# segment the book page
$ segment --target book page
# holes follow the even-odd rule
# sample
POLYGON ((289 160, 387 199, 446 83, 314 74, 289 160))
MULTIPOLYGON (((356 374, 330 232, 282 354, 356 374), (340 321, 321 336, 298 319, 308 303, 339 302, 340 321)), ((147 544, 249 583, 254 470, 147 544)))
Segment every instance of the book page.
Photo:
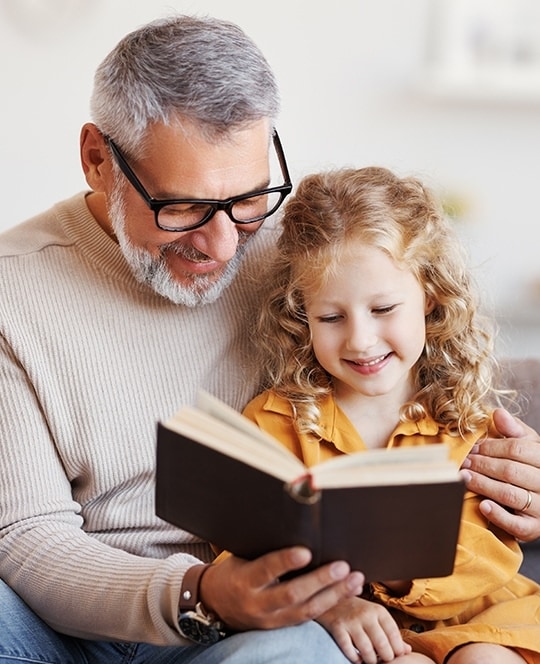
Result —
POLYGON ((449 450, 446 444, 438 443, 429 445, 378 449, 358 452, 354 454, 335 457, 312 468, 315 486, 319 489, 340 486, 372 485, 438 482, 459 479, 458 465, 449 458, 449 450))
POLYGON ((290 456, 291 454, 284 446, 267 433, 261 429, 253 422, 245 417, 240 413, 216 397, 203 390, 199 390, 197 397, 196 407, 200 410, 225 423, 237 430, 245 433, 267 446, 274 448, 279 448, 285 455, 290 456))
MULTIPOLYGON (((196 408, 187 406, 182 408, 171 418, 165 422, 165 426, 198 442, 260 470, 273 475, 286 482, 291 482, 306 474, 306 469, 302 462, 279 443, 267 435, 268 440, 253 436, 234 426, 220 420, 196 408)), ((262 433, 257 427, 253 425, 257 432, 262 433)), ((237 417, 243 417, 234 411, 237 417)), ((254 424, 245 418, 248 424, 254 424)))

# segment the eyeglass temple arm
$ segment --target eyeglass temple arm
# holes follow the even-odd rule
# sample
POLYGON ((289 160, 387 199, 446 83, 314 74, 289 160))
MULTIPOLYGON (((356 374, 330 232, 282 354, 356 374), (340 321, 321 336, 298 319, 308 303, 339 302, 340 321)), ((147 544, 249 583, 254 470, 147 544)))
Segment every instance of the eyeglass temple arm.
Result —
POLYGON ((278 158, 286 183, 287 184, 291 184, 291 180, 283 149, 281 141, 278 133, 276 127, 273 130, 273 140, 276 151, 278 158))

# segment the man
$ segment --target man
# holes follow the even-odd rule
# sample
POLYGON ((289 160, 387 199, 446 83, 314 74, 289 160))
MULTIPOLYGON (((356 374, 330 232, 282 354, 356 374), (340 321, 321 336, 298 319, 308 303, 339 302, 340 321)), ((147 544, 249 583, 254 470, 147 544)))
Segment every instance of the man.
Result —
MULTIPOLYGON (((222 21, 181 16, 145 25, 122 40, 97 70, 92 101, 93 122, 81 128, 81 162, 90 188, 2 236, 0 243, 0 326, 1 434, 0 564, 0 661, 204 663, 348 661, 314 619, 343 598, 361 593, 363 576, 341 560, 286 582, 276 582, 284 573, 305 566, 311 554, 302 548, 278 551, 251 562, 232 557, 217 565, 203 566, 213 558, 208 544, 157 519, 154 513, 155 424, 192 399, 200 386, 240 409, 258 388, 249 348, 251 319, 263 281, 259 266, 271 249, 274 234, 266 218, 276 211, 290 189, 285 159, 275 128, 279 98, 272 73, 258 48, 235 26, 222 21), (278 177, 270 171, 274 153, 280 166, 278 177)), ((510 444, 518 468, 524 464, 522 485, 506 489, 507 453, 497 446, 470 462, 471 482, 491 482, 491 498, 540 490, 533 432, 510 444)), ((539 519, 519 514, 506 526, 516 529, 526 516, 540 530, 539 519)), ((540 513, 540 496, 535 493, 527 514, 540 513)))

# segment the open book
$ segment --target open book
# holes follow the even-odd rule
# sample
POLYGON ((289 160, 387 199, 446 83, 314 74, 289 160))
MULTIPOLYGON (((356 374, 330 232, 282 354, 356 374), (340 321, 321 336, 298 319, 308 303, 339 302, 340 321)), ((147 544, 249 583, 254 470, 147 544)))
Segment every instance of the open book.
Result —
POLYGON ((241 557, 252 559, 270 551, 293 545, 306 545, 314 554, 309 569, 334 560, 344 560, 365 574, 367 581, 406 579, 449 575, 453 569, 464 490, 456 464, 449 460, 447 446, 442 444, 373 450, 333 458, 309 469, 281 444, 233 409, 209 394, 201 392, 196 407, 182 407, 171 419, 157 425, 156 513, 159 517, 241 557))

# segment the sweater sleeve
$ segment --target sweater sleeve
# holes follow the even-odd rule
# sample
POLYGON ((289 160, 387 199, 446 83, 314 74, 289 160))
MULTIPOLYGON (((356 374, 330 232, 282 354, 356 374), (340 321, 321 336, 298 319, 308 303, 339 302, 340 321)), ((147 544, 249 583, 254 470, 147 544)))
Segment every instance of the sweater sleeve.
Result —
POLYGON ((185 644, 177 632, 177 605, 184 570, 199 560, 188 554, 175 554, 162 559, 140 556, 103 543, 96 532, 92 537, 84 531, 80 505, 74 499, 69 473, 56 446, 43 406, 38 400, 29 377, 5 340, 0 339, 0 380, 3 390, 0 406, 0 468, 2 487, 2 503, 0 507, 0 575, 44 621, 58 631, 85 638, 144 641, 162 644, 185 644))

